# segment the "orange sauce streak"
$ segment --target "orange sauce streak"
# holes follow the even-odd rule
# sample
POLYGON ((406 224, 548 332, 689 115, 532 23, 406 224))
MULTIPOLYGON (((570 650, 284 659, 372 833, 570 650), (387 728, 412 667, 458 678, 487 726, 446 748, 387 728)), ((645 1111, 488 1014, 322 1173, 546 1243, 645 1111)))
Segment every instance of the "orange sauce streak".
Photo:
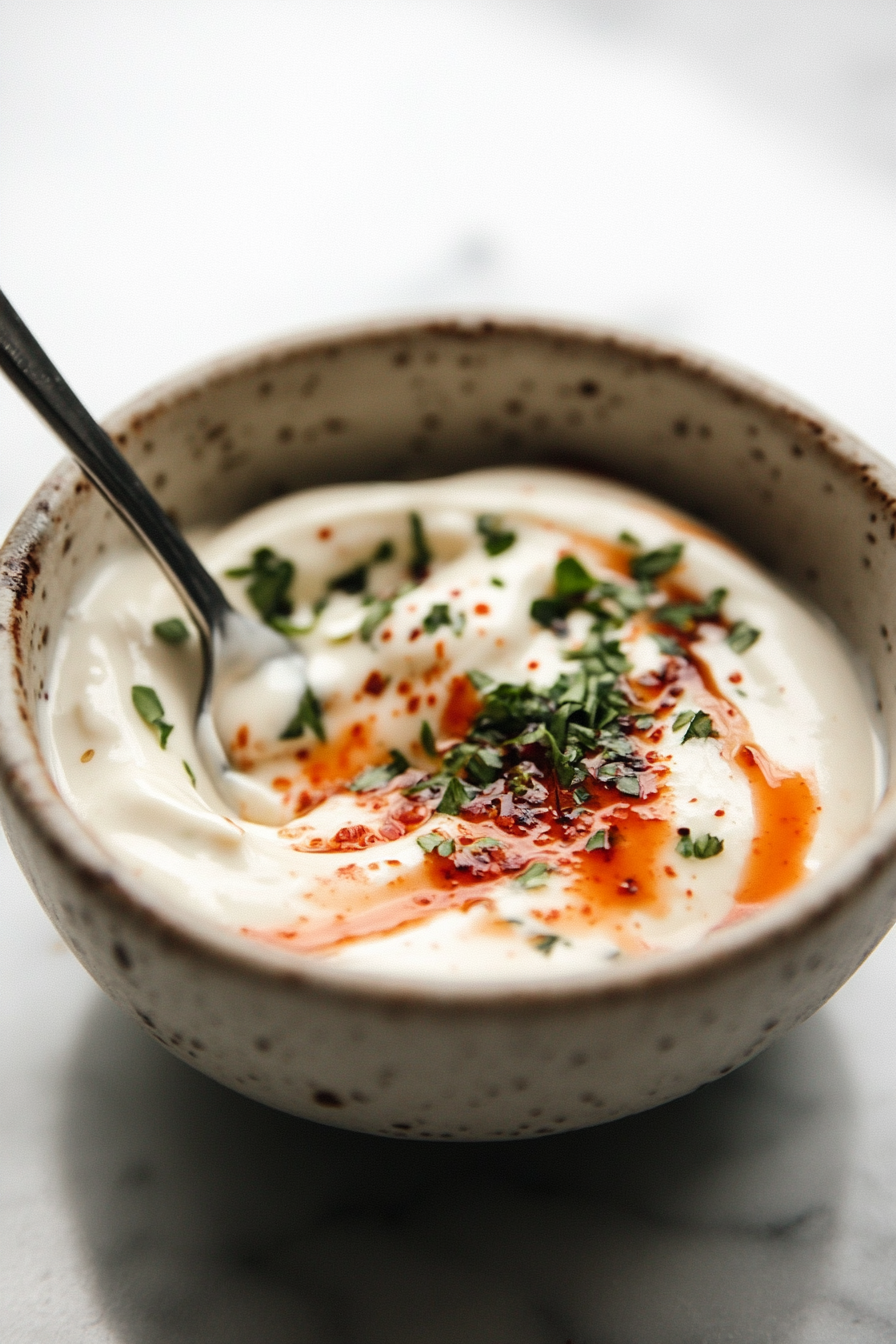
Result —
POLYGON ((741 905, 758 904, 772 900, 794 886, 806 876, 805 857, 815 833, 820 809, 815 791, 803 775, 776 770, 777 783, 770 783, 748 745, 738 752, 736 761, 747 777, 751 788, 755 821, 755 834, 734 901, 741 905))
POLYGON ((570 911, 570 918, 560 921, 560 927, 572 932, 577 928, 603 923, 606 913, 638 911, 660 916, 667 912, 668 902, 663 892, 669 884, 663 881, 663 869, 667 860, 667 846, 672 833, 672 825, 668 819, 646 818, 631 810, 627 816, 619 818, 613 831, 613 842, 609 850, 582 851, 576 854, 578 875, 571 889, 583 904, 579 909, 570 911))
POLYGON ((442 737, 462 739, 466 737, 474 720, 482 708, 482 699, 467 676, 455 676, 450 683, 447 702, 441 716, 440 729, 442 737))

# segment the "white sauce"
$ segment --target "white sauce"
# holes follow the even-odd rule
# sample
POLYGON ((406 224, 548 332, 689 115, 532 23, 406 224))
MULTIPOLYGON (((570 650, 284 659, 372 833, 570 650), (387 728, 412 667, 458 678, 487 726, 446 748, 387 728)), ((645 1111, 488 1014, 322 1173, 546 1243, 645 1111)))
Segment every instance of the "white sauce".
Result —
MULTIPOLYGON (((311 685, 323 709, 328 745, 320 749, 311 733, 285 743, 278 736, 296 709, 292 684, 280 685, 275 667, 231 692, 216 716, 227 744, 249 729, 236 761, 283 794, 285 825, 278 830, 229 816, 197 759, 192 727, 201 673, 196 635, 174 648, 153 635, 153 624, 184 612, 149 557, 132 547, 102 559, 83 584, 60 632, 42 730, 59 788, 75 812, 161 906, 264 938, 293 933, 301 940, 332 928, 335 916, 374 912, 406 883, 423 891, 430 860, 416 840, 435 831, 445 839, 504 833, 474 817, 433 814, 415 825, 398 788, 363 793, 317 789, 308 771, 357 732, 367 735, 347 761, 345 780, 397 749, 418 773, 398 777, 401 786, 438 767, 420 744, 421 722, 438 727, 454 680, 473 668, 502 681, 547 687, 577 666, 562 655, 585 640, 592 617, 576 610, 562 635, 531 620, 531 602, 551 594, 557 559, 571 552, 598 578, 626 583, 586 541, 632 534, 646 552, 680 540, 686 547, 673 579, 701 597, 725 587, 724 617, 760 629, 760 639, 739 655, 726 642, 724 626, 706 621, 693 648, 724 694, 710 705, 699 677, 686 678, 674 711, 657 720, 658 737, 645 744, 662 760, 655 785, 647 768, 637 800, 614 793, 600 820, 608 828, 630 812, 669 823, 658 865, 659 900, 616 906, 570 931, 570 874, 555 869, 531 889, 509 875, 488 883, 487 900, 443 910, 384 933, 323 944, 314 952, 375 976, 480 980, 558 977, 646 951, 688 947, 731 916, 757 825, 749 780, 730 755, 729 720, 782 772, 798 772, 814 789, 820 809, 803 871, 810 872, 840 854, 868 820, 882 784, 875 738, 855 674, 835 635, 748 560, 686 519, 640 493, 588 476, 529 469, 473 473, 440 481, 337 487, 305 492, 260 508, 217 533, 192 538, 205 564, 219 577, 265 546, 296 563, 292 623, 314 627, 303 639, 311 685), (428 578, 402 595, 367 640, 358 632, 374 607, 359 596, 335 591, 315 623, 313 605, 331 581, 392 541, 395 556, 370 568, 368 597, 388 598, 408 583, 411 511, 420 515, 433 557, 428 578), (131 703, 134 684, 154 688, 173 729, 165 750, 131 703), (728 717, 719 736, 683 742, 674 718, 708 707, 728 717), (475 520, 486 511, 517 537, 502 553, 488 556, 475 520), (675 849, 681 827, 723 841, 723 851, 700 861, 675 849), (362 825, 375 843, 332 852, 333 836, 362 825), (423 620, 440 603, 452 622, 427 633, 423 620), (303 791, 306 810, 291 821, 303 791)), ((637 615, 611 635, 630 659, 632 681, 662 673, 669 660, 637 615)), ((234 605, 251 612, 243 580, 221 578, 234 605)))

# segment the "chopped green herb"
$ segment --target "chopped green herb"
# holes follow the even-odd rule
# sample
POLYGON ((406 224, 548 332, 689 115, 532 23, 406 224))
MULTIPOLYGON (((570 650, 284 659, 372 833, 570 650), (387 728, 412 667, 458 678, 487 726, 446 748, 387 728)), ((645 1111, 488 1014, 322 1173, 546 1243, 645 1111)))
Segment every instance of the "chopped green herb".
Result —
POLYGON ((477 529, 483 538, 484 548, 491 557, 502 553, 511 547, 516 541, 516 533, 503 528, 500 519, 496 515, 487 514, 477 517, 477 529))
POLYGON ((288 595, 295 573, 295 567, 292 561, 280 556, 271 548, 263 547, 253 552, 250 565, 225 571, 227 578, 250 578, 246 591, 247 596, 264 621, 270 624, 276 618, 287 618, 292 614, 293 604, 288 595))
POLYGON ((132 688, 132 701, 137 712, 147 725, 156 730, 158 734, 160 746, 164 749, 174 726, 164 721, 164 709, 155 690, 150 687, 135 684, 132 688))
POLYGON ((513 880, 526 890, 537 888, 546 884, 549 875, 552 870, 545 862, 537 862, 532 864, 522 873, 513 880))
POLYGON ((591 794, 588 788, 581 787, 574 790, 573 795, 575 802, 579 805, 585 804, 590 800, 591 794))
POLYGON ((494 679, 488 674, 483 673, 476 670, 471 670, 466 673, 468 679, 477 691, 484 692, 495 686, 494 679))
POLYGON ((609 833, 606 829, 599 829, 592 834, 586 842, 585 849, 590 852, 599 849, 607 850, 611 848, 611 843, 609 833))
POLYGON ((490 579, 491 586, 492 585, 499 588, 503 588, 506 586, 504 580, 496 576, 492 576, 490 579))
POLYGON ((634 721, 634 727, 639 730, 645 730, 653 726, 655 721, 654 717, 651 715, 640 715, 634 721))
POLYGON ((714 729, 711 717, 703 711, 698 711, 693 715, 681 742, 686 742, 692 739, 705 739, 711 737, 718 737, 718 732, 714 729))
POLYGON ((457 815, 470 800, 470 794, 460 779, 454 776, 450 780, 435 811, 445 815, 457 815))
POLYGON ((361 793, 381 788, 409 768, 409 763, 400 751, 392 750, 390 754, 390 761, 381 765, 368 767, 359 774, 348 786, 351 791, 361 793))
POLYGON ((174 646, 180 645, 189 638, 189 630, 185 623, 178 616, 155 623, 153 627, 154 634, 165 643, 174 646))
POLYGON ((184 769, 194 788, 197 788, 197 780, 194 772, 188 761, 184 759, 182 762, 184 769))
POLYGON ((353 596, 366 590, 370 569, 376 565, 387 562, 394 557, 394 544, 388 540, 384 540, 378 546, 369 559, 358 563, 350 569, 330 580, 327 586, 330 591, 341 591, 353 596))
POLYGON ((433 634, 442 626, 452 626, 452 620, 448 604, 439 603, 433 605, 430 610, 424 618, 422 623, 424 631, 428 634, 433 634))
POLYGON ((565 556, 557 564, 555 570, 555 590, 557 598, 566 598, 584 595, 594 586, 595 582, 594 578, 574 556, 565 556))
POLYGON ((479 836, 473 843, 470 848, 474 849, 479 848, 503 848, 502 841, 490 836, 479 836))
POLYGON ((421 725, 420 736, 421 745, 426 753, 433 758, 439 756, 433 731, 428 721, 424 720, 421 725))
POLYGON ((629 568, 632 577, 639 581, 652 581, 668 572, 678 564, 684 551, 684 544, 673 542, 655 550, 635 556, 631 559, 629 568))
POLYGON ((737 621, 728 633, 726 641, 735 653, 741 654, 751 647, 760 637, 761 632, 752 627, 746 621, 737 621))
POLYGON ((637 776, 629 775, 619 775, 616 780, 616 787, 619 792, 625 795, 635 797, 640 796, 640 786, 637 776))
POLYGON ((410 571, 416 583, 421 583, 427 576, 432 559, 432 553, 426 538, 421 517, 417 512, 412 512, 409 516, 411 539, 410 571))
POLYGON ((624 531, 619 534, 618 540, 627 545, 638 547, 640 543, 638 538, 628 531, 624 531))
POLYGON ((544 955, 548 955, 557 943, 563 941, 559 935, 549 934, 534 936, 531 941, 533 948, 544 955))
POLYGON ((569 605, 565 601, 555 598, 541 598, 533 600, 530 609, 530 614, 533 620, 547 628, 564 622, 569 611, 569 605))
POLYGON ((659 647, 661 651, 668 656, 686 658, 687 654, 685 649, 676 639, 659 634, 654 634, 652 637, 659 647))
POLYGON ((684 711, 677 715, 672 725, 673 731, 677 731, 689 724, 694 716, 694 711, 684 711))
POLYGON ((689 835, 682 836, 676 847, 677 852, 685 858, 707 859, 721 853, 724 847, 724 841, 709 834, 694 839, 689 835))
POLYGON ((360 628, 360 635, 363 640, 369 641, 379 626, 391 615, 394 603, 392 599, 375 599, 369 604, 367 614, 360 628))
POLYGON ((450 857, 455 851, 455 843, 453 839, 444 837, 439 832, 435 832, 417 837, 417 843, 427 853, 435 852, 442 857, 450 857))
POLYGON ((292 719, 280 736, 281 740, 290 740, 302 736, 307 726, 318 738, 322 742, 326 740, 321 714, 321 707, 310 687, 306 687, 296 712, 292 719))
POLYGON ((662 605, 655 613, 655 619, 670 624, 683 631, 690 631, 698 621, 715 619, 719 614, 722 604, 727 596, 727 590, 723 588, 716 588, 703 603, 688 602, 662 605))

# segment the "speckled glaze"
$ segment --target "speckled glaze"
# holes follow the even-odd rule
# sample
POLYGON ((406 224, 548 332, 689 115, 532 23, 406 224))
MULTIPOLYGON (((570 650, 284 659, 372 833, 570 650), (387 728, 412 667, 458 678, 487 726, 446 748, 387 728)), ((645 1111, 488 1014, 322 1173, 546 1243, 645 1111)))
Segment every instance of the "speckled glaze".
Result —
MULTIPOLYGON (((0 758, 3 823, 23 871, 62 936, 101 986, 173 1053, 241 1092, 293 1113, 375 1133, 434 1139, 497 1139, 574 1129, 656 1105, 735 1068, 817 1009, 849 977, 891 925, 896 914, 896 800, 890 790, 864 836, 836 863, 779 904, 687 952, 651 957, 607 975, 533 989, 370 987, 328 964, 216 932, 166 910, 112 861, 59 797, 39 749, 35 722, 58 627, 78 575, 120 536, 121 525, 73 464, 63 463, 25 510, 0 556, 0 758)), ((527 324, 456 321, 373 328, 277 344, 189 374, 117 413, 107 426, 136 468, 180 523, 223 522, 287 490, 330 482, 433 476, 490 465, 544 463, 608 473, 665 497, 726 533, 835 620, 873 679, 891 752, 896 728, 896 471, 857 441, 775 389, 682 353, 614 334, 527 324)))

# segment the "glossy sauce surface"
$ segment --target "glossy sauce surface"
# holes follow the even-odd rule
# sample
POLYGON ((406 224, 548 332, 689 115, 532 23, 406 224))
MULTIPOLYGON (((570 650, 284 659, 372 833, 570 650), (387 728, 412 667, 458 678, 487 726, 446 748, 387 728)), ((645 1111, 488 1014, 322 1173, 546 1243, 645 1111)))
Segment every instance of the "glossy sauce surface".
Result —
POLYGON ((302 633, 314 693, 285 738, 280 732, 297 710, 256 685, 232 696, 221 712, 233 760, 272 788, 282 803, 281 826, 266 828, 226 814, 197 761, 191 726, 199 669, 195 635, 167 645, 153 630, 178 612, 172 592, 143 556, 127 552, 107 560, 86 582, 60 640, 44 732, 63 793, 156 901, 307 955, 336 957, 362 975, 516 980, 570 974, 693 942, 781 896, 844 848, 869 818, 881 782, 874 737, 854 673, 836 637, 727 543, 655 501, 613 483, 559 472, 507 470, 421 483, 313 491, 268 505, 199 544, 236 603, 302 633), (173 728, 163 750, 157 728, 134 713, 133 685, 153 688, 173 728))

